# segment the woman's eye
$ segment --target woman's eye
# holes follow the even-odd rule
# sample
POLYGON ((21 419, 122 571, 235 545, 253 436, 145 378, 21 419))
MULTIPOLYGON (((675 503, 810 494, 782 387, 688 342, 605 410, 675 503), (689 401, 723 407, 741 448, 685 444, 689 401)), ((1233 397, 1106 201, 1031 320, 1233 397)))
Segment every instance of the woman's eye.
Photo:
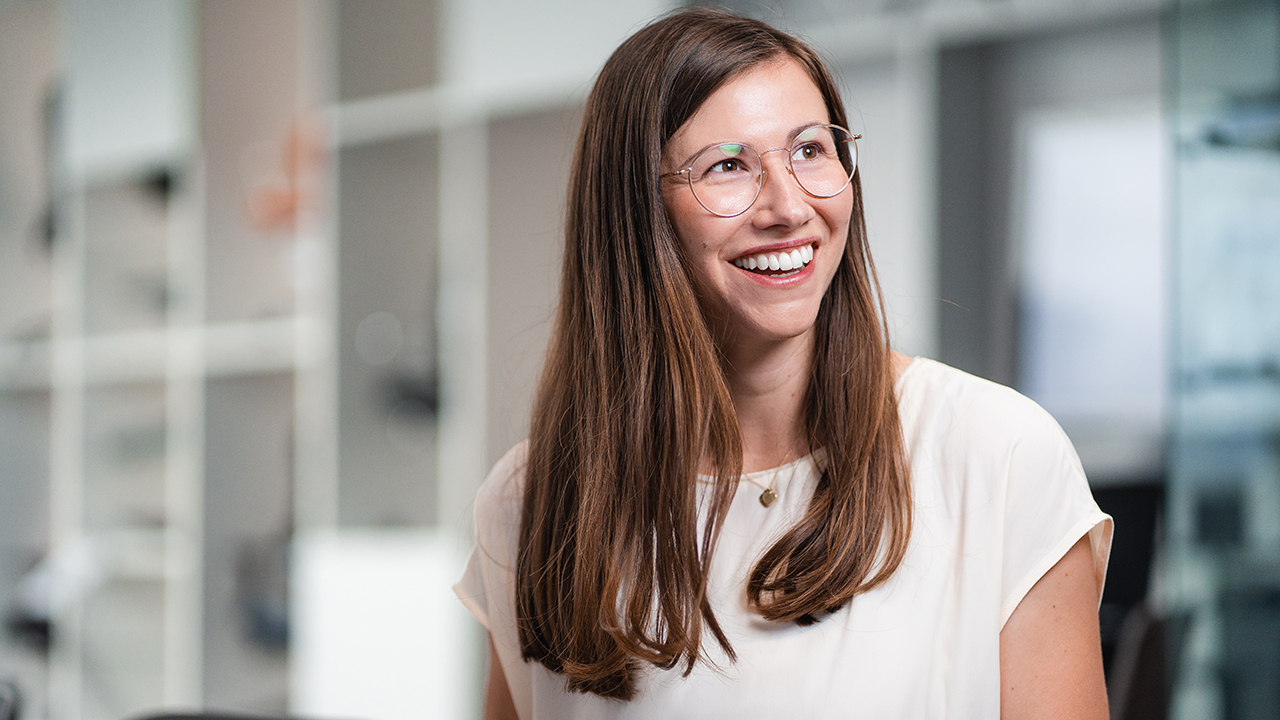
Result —
POLYGON ((740 175, 753 173, 751 161, 747 160, 749 149, 744 145, 737 143, 726 143, 706 149, 693 164, 703 169, 695 177, 707 180, 713 179, 720 181, 736 180, 740 175))
POLYGON ((822 156, 822 150, 817 144, 806 144, 796 149, 793 154, 793 160, 815 160, 822 156))

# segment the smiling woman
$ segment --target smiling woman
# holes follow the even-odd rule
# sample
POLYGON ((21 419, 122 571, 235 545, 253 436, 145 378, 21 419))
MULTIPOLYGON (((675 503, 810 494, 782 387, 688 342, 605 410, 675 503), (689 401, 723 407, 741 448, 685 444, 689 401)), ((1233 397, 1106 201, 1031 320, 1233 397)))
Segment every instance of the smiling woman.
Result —
POLYGON ((1096 613, 1110 540, 1110 520, 1095 506, 1072 448, 1051 417, 1014 392, 936 363, 891 353, 864 226, 856 144, 830 72, 807 45, 760 22, 699 8, 673 14, 635 33, 608 60, 589 98, 569 189, 561 298, 527 440, 497 464, 476 500, 478 546, 456 593, 489 630, 492 650, 486 716, 531 718, 834 717, 891 717, 1106 717, 1096 613))

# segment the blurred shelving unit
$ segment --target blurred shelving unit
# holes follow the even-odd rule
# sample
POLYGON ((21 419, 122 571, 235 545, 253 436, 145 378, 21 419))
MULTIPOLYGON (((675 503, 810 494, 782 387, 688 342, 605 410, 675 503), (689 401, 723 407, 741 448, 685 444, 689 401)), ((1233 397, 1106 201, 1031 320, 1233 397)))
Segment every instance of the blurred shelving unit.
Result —
POLYGON ((47 621, 50 635, 45 691, 26 687, 33 709, 56 720, 112 720, 159 708, 231 707, 260 712, 284 711, 286 667, 281 639, 254 637, 244 595, 257 548, 279 546, 282 559, 295 524, 315 529, 334 523, 335 427, 331 233, 323 221, 323 169, 290 162, 303 143, 299 128, 323 106, 318 38, 322 18, 313 3, 214 3, 137 0, 109 5, 71 0, 1 8, 5 13, 38 15, 51 62, 39 69, 46 96, 22 107, 45 123, 30 134, 34 147, 47 147, 43 172, 48 195, 18 206, 23 212, 47 202, 48 254, 7 268, 6 285, 46 290, 6 299, 0 346, 0 404, 46 426, 47 477, 14 478, 47 489, 48 526, 30 534, 47 552, 41 565, 26 577, 17 605, 30 622, 47 621), (303 193, 306 207, 277 208, 303 193))

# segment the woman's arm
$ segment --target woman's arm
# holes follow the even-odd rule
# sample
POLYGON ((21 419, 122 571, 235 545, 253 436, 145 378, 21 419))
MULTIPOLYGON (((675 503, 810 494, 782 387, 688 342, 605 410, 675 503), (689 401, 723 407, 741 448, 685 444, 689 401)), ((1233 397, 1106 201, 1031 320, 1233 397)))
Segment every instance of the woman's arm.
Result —
POLYGON ((1087 536, 1077 542, 1065 556, 1038 581, 1021 601, 1000 632, 1001 720, 1043 719, 1050 718, 1105 720, 1109 713, 1102 664, 1098 622, 1099 591, 1095 584, 1091 551, 1087 536))
POLYGON ((490 635, 488 644, 489 656, 484 706, 483 720, 518 720, 517 714, 493 640, 490 635))

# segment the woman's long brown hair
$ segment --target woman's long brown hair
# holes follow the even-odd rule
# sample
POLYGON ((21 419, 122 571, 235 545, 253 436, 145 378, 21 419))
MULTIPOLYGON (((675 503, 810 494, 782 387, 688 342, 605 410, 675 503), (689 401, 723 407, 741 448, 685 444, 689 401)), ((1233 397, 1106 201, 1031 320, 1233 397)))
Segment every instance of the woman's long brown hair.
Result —
MULTIPOLYGON (((704 633, 734 657, 707 599, 707 575, 720 529, 735 493, 742 466, 741 437, 719 352, 696 298, 679 242, 663 208, 658 180, 663 146, 714 91, 746 69, 786 57, 802 64, 824 97, 832 123, 848 125, 835 83, 818 56, 801 42, 764 24, 718 11, 698 9, 671 15, 633 34, 608 60, 588 100, 570 179, 560 300, 532 418, 516 573, 516 610, 522 655, 566 676, 569 689, 630 700, 640 662, 689 671, 702 655, 704 633), (701 458, 710 457, 717 471, 700 537, 696 478, 701 458)), ((844 256, 820 307, 804 418, 809 448, 825 448, 827 460, 805 516, 764 554, 749 577, 747 591, 752 607, 766 619, 810 624, 891 576, 905 553, 912 523, 909 475, 901 438, 884 314, 867 245, 859 178, 855 174, 853 215, 844 256)))

